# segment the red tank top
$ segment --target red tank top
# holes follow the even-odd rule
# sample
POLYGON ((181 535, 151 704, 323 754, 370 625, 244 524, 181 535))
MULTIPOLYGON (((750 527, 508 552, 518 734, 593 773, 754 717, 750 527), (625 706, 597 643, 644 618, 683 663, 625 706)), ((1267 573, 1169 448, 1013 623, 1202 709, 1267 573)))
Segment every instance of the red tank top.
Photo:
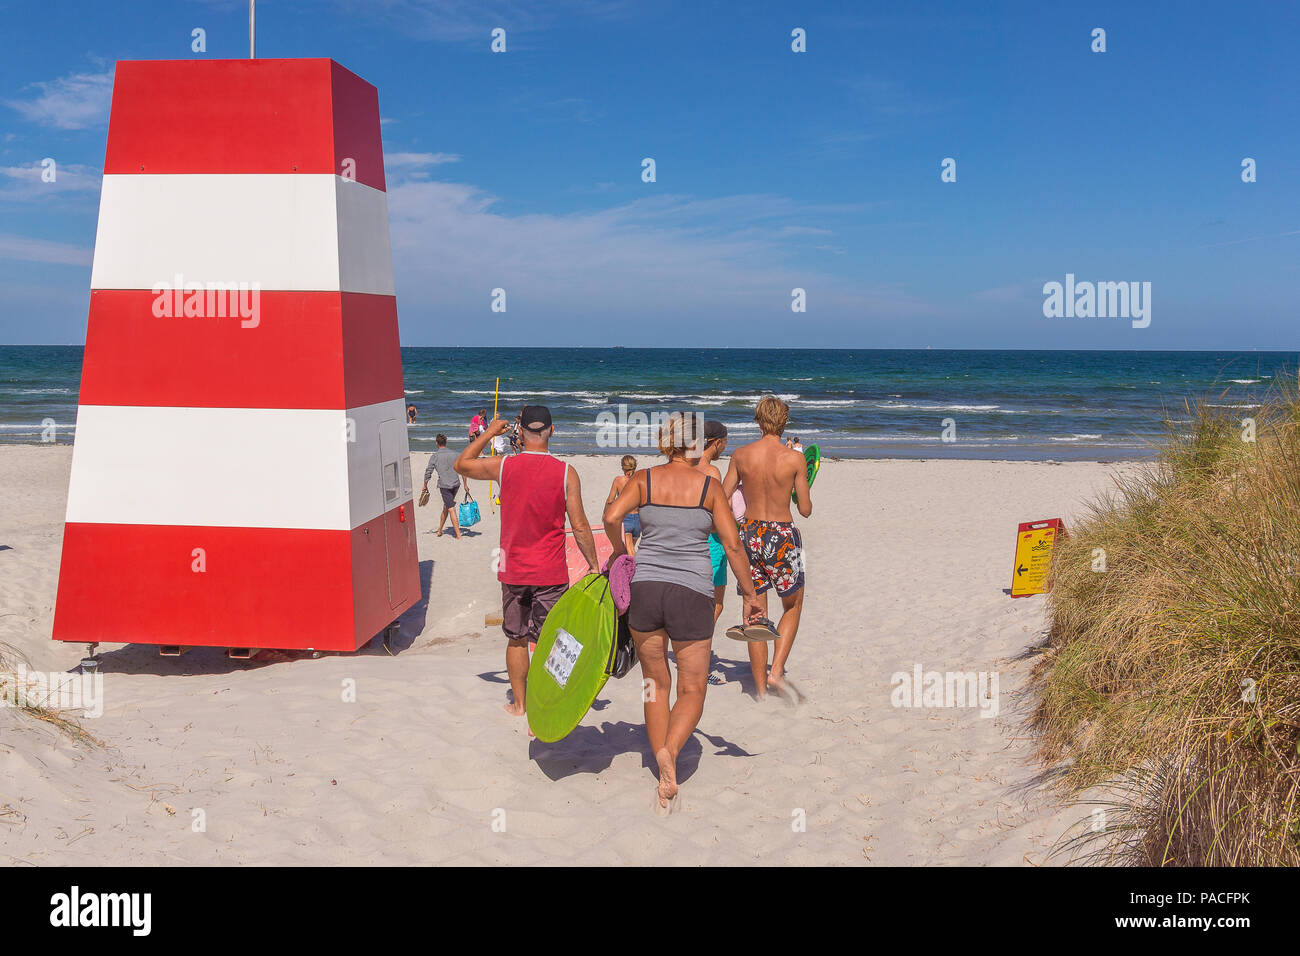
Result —
POLYGON ((501 495, 501 518, 499 580, 504 584, 541 586, 568 585, 565 525, 566 514, 565 493, 567 465, 551 455, 543 453, 524 453, 503 459, 500 473, 501 495))

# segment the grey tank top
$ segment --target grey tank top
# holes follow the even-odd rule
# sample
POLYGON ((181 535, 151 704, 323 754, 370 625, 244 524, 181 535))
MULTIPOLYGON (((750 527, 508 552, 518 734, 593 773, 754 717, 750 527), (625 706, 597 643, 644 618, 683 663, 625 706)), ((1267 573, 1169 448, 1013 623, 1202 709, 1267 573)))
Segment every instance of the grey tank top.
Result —
POLYGON ((680 585, 709 596, 713 596, 712 565, 707 538, 713 527, 712 513, 704 506, 711 478, 706 477, 699 504, 691 506, 677 506, 653 503, 651 487, 652 469, 646 471, 646 501, 639 510, 643 534, 635 554, 634 583, 653 581, 680 585))

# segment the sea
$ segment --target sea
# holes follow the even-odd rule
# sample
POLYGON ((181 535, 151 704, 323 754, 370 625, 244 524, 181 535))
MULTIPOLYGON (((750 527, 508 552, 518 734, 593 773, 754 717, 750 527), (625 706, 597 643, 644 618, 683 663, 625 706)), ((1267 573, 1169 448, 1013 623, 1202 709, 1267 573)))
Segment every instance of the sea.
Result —
MULTIPOLYGON (((638 425, 675 410, 698 412, 727 426, 733 446, 759 436, 753 410, 762 394, 776 394, 791 405, 788 433, 832 458, 962 458, 1024 460, 1128 460, 1152 456, 1169 427, 1187 419, 1187 402, 1205 402, 1246 418, 1283 379, 1293 383, 1300 357, 1296 352, 1018 351, 568 348, 408 348, 402 349, 405 393, 418 415, 408 432, 413 450, 431 450, 440 431, 455 448, 466 440, 470 418, 481 408, 512 419, 525 403, 547 404, 557 428, 551 448, 560 453, 626 453, 629 449, 610 442, 622 435, 612 423, 638 425)), ((73 442, 83 349, 70 346, 0 346, 0 443, 73 442)))

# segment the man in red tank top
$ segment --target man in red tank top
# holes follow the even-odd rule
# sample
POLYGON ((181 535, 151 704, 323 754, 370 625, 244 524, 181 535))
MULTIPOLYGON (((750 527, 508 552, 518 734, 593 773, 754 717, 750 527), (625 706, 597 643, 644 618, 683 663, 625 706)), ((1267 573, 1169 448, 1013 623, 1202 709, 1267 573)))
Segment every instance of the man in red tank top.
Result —
POLYGON ((505 708, 516 717, 525 715, 525 688, 529 664, 528 644, 536 641, 545 617, 568 586, 565 532, 566 515, 591 572, 599 571, 594 539, 582 503, 578 472, 549 453, 549 438, 554 431, 550 411, 544 406, 525 406, 518 420, 524 451, 514 456, 479 457, 492 439, 510 429, 508 421, 495 420, 467 446, 455 463, 455 470, 466 478, 496 481, 500 487, 501 515, 500 543, 494 561, 502 588, 504 630, 507 638, 506 664, 514 699, 505 708))

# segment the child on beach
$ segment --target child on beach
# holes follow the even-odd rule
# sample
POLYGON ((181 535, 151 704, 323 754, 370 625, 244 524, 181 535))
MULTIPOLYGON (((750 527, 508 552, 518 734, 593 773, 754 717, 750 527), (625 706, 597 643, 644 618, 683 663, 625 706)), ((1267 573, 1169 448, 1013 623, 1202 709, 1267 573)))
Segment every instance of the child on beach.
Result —
MULTIPOLYGON (((707 420, 704 425, 704 450, 697 466, 702 472, 710 476, 722 486, 723 476, 715 463, 726 449, 728 433, 724 424, 714 420, 707 420)), ((714 594, 714 626, 723 611, 727 581, 725 549, 716 534, 711 532, 708 539, 713 576, 714 594)), ((716 667, 717 657, 712 655, 708 680, 710 684, 719 685, 725 682, 720 670, 716 667)))
MULTIPOLYGON (((634 555, 637 542, 640 538, 642 531, 639 515, 635 509, 623 518, 622 530, 627 554, 634 555)), ((636 459, 630 455, 624 455, 620 462, 622 474, 613 479, 606 503, 607 506, 615 500, 632 475, 636 470, 636 459)))
MULTIPOLYGON (((704 444, 703 453, 697 464, 702 473, 710 476, 721 486, 724 478, 715 463, 726 449, 728 434, 726 427, 721 422, 709 420, 704 423, 704 444)), ((727 580, 725 550, 716 534, 711 532, 708 540, 713 576, 715 606, 714 611, 715 625, 723 609, 727 580)))

